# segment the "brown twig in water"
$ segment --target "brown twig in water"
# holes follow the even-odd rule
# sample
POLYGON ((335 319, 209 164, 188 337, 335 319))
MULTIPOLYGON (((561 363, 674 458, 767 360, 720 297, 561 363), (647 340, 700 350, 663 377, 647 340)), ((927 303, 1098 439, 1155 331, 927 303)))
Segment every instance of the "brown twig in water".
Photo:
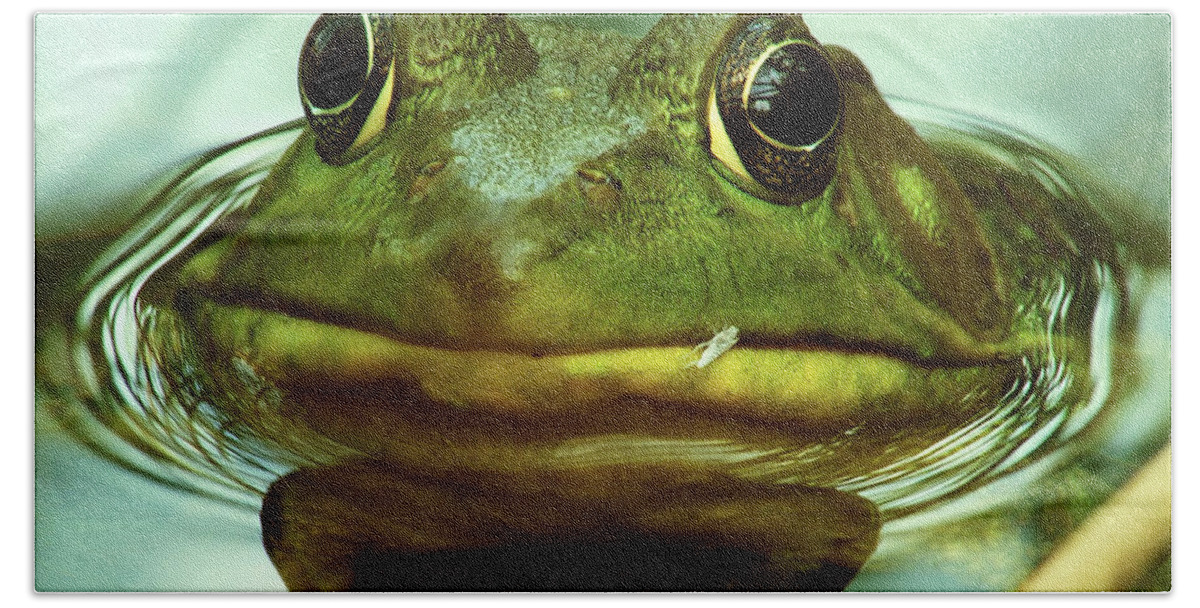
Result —
POLYGON ((1167 445, 1124 486, 1115 493, 1078 529, 1067 538, 1019 587, 1018 591, 1041 592, 1082 591, 1127 591, 1169 550, 1171 541, 1171 446, 1167 445))

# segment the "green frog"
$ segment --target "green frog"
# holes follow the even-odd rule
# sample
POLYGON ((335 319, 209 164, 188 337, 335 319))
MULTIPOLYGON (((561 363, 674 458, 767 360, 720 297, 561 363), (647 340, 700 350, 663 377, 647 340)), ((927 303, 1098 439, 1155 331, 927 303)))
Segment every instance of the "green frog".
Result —
POLYGON ((221 221, 151 281, 142 297, 172 317, 191 352, 186 380, 228 420, 228 430, 310 459, 270 487, 262 507, 264 546, 291 589, 840 589, 874 551, 885 512, 852 483, 922 454, 1032 382, 1030 369, 1056 365, 1086 376, 1089 312, 1097 297, 1093 268, 1114 258, 1107 231, 1085 206, 1064 204, 1035 179, 963 145, 926 143, 884 100, 863 63, 847 49, 818 42, 799 15, 665 15, 640 39, 575 20, 532 15, 326 15, 318 19, 300 51, 299 90, 309 125, 273 168, 248 207, 221 221), (1060 307, 1042 305, 1064 283, 1072 293, 1060 307))

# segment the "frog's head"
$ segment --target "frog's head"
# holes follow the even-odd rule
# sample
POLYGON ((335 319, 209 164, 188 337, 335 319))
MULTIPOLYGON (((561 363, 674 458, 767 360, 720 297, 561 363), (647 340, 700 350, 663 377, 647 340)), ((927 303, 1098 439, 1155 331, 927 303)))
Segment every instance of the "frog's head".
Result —
POLYGON ((315 26, 301 57, 301 89, 312 127, 264 183, 246 225, 197 256, 184 274, 189 288, 229 305, 242 305, 435 349, 543 356, 696 345, 729 325, 741 328, 741 350, 859 352, 929 365, 992 362, 1003 353, 1009 319, 991 248, 969 201, 919 137, 887 107, 860 62, 846 50, 817 43, 799 17, 668 17, 632 50, 616 35, 574 41, 579 34, 531 19, 539 49, 511 19, 477 17, 382 19, 328 16, 315 26))
MULTIPOLYGON (((981 408, 980 395, 998 396, 1014 383, 1018 359, 1031 340, 1015 331, 1009 293, 989 233, 974 205, 920 137, 886 105, 864 66, 847 49, 819 44, 799 16, 668 16, 638 42, 609 32, 582 31, 540 19, 481 16, 322 17, 304 44, 299 83, 310 125, 266 179, 236 230, 212 237, 181 267, 175 299, 211 371, 231 392, 275 390, 274 412, 403 471, 495 473, 517 488, 567 487, 575 495, 632 504, 652 494, 650 479, 693 480, 707 475, 813 483, 872 470, 907 450, 920 450, 981 408), (694 347, 725 331, 698 360, 694 347)), ((874 537, 842 552, 864 558, 874 537)), ((681 511, 667 518, 683 530, 686 517, 681 511)), ((247 404, 231 417, 256 417, 247 404)))

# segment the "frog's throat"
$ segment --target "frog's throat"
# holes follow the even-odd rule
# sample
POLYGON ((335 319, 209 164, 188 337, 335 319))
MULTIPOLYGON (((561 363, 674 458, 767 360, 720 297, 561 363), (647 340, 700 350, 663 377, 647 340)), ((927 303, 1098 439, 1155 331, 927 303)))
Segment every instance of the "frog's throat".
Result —
POLYGON ((884 417, 895 419, 929 416, 962 399, 972 386, 986 386, 1003 392, 1015 381, 1017 365, 1011 362, 947 368, 932 368, 880 354, 815 350, 735 346, 700 369, 693 347, 648 346, 542 356, 494 350, 457 350, 405 343, 370 332, 297 318, 253 308, 221 306, 205 316, 200 330, 217 356, 242 358, 259 374, 289 388, 304 391, 327 384, 343 386, 393 384, 416 387, 431 401, 482 413, 516 416, 566 414, 609 407, 615 399, 687 404, 703 416, 802 424, 805 428, 830 430, 851 427, 865 419, 884 417))

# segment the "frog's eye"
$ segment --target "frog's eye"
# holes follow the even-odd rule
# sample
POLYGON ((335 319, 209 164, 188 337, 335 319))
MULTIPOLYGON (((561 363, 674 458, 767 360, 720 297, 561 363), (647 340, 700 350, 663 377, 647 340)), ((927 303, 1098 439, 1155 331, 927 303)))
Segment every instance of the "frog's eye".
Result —
POLYGON ((773 17, 763 17, 752 22, 733 39, 718 62, 709 103, 709 130, 712 154, 731 172, 738 183, 749 182, 756 194, 762 193, 773 201, 784 203, 798 203, 820 194, 832 179, 836 163, 836 141, 840 130, 842 107, 839 80, 824 50, 801 23, 798 27, 785 20, 773 17))
POLYGON ((306 115, 316 137, 316 150, 325 163, 342 164, 351 160, 386 126, 394 87, 393 37, 390 22, 378 16, 368 15, 322 15, 312 27, 304 43, 299 62, 299 86, 306 115))

